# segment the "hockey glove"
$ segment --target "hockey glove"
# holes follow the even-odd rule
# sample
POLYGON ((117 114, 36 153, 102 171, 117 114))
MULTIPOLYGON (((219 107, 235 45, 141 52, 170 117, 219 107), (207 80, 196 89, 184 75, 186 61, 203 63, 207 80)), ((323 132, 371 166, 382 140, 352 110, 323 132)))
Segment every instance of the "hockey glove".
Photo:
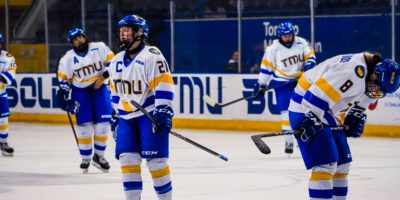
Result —
POLYGON ((153 124, 153 133, 158 133, 156 134, 165 133, 169 133, 172 127, 172 118, 174 114, 174 113, 171 107, 166 105, 162 105, 164 106, 157 106, 153 113, 153 117, 156 122, 157 122, 158 126, 157 126, 153 124))
POLYGON ((255 99, 260 98, 258 97, 264 96, 266 91, 267 91, 268 85, 264 84, 255 83, 257 84, 254 85, 253 98, 255 99))
POLYGON ((367 117, 365 113, 364 114, 365 109, 357 105, 352 108, 348 112, 346 115, 344 122, 345 130, 347 137, 352 137, 356 138, 361 136, 363 132, 367 117))
POLYGON ((69 94, 69 91, 64 89, 59 89, 57 93, 57 99, 61 109, 68 112, 72 114, 76 114, 79 110, 79 106, 80 106, 78 102, 70 99, 68 98, 69 94))
POLYGON ((312 111, 309 112, 305 114, 305 118, 298 123, 295 128, 297 129, 295 130, 303 130, 301 134, 299 136, 301 141, 305 142, 309 142, 311 138, 312 138, 319 132, 323 130, 323 125, 321 121, 312 111))
POLYGON ((112 135, 115 142, 117 139, 117 132, 119 120, 119 116, 114 110, 112 113, 111 126, 111 130, 113 135, 112 135))

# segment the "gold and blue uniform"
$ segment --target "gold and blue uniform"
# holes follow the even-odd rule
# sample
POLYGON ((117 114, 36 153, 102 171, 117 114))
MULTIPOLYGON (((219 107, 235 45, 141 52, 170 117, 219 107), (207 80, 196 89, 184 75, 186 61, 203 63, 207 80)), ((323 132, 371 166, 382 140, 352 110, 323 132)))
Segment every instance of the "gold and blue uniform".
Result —
POLYGON ((6 89, 7 85, 11 85, 14 80, 15 75, 17 67, 13 56, 7 52, 1 49, 0 54, 0 75, 6 82, 7 83, 0 82, 0 141, 1 143, 5 143, 7 142, 8 134, 8 118, 10 114, 10 111, 7 97, 7 93, 6 89))
POLYGON ((172 109, 172 103, 174 96, 174 83, 167 63, 164 57, 156 47, 142 45, 137 48, 142 48, 133 59, 127 59, 128 54, 125 50, 119 53, 111 60, 108 70, 110 77, 110 87, 112 95, 112 101, 114 109, 117 109, 120 117, 117 130, 116 145, 116 158, 120 160, 122 169, 124 189, 128 199, 135 199, 140 198, 140 194, 142 190, 141 167, 140 165, 142 158, 147 159, 147 165, 153 178, 154 188, 160 199, 170 199, 172 187, 171 182, 169 165, 166 163, 169 156, 169 132, 153 133, 153 129, 152 122, 140 111, 133 106, 130 102, 135 101, 141 105, 146 111, 152 114, 156 107, 163 106, 170 106, 172 109))
POLYGON ((363 53, 336 56, 321 63, 314 68, 304 73, 300 78, 290 100, 289 113, 290 126, 294 129, 305 117, 305 113, 312 112, 320 119, 326 128, 319 132, 309 141, 302 141, 297 134, 296 137, 304 162, 307 169, 312 169, 312 174, 309 183, 309 194, 311 199, 345 199, 347 195, 348 185, 348 181, 347 176, 349 172, 352 159, 345 131, 332 131, 327 127, 342 125, 340 115, 344 113, 353 106, 365 108, 376 100, 366 97, 366 79, 368 70, 365 58, 363 53))

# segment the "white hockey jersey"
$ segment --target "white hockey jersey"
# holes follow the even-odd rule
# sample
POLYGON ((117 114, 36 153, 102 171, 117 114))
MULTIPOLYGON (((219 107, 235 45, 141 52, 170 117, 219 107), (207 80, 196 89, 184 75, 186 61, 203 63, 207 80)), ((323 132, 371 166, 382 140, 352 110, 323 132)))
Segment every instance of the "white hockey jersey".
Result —
POLYGON ((369 104, 375 102, 375 99, 372 99, 365 95, 366 84, 365 81, 367 74, 367 65, 363 53, 354 54, 339 55, 329 59, 321 63, 312 69, 304 73, 300 78, 294 91, 290 102, 289 111, 293 112, 304 113, 311 111, 315 114, 325 123, 332 125, 338 125, 340 114, 345 112, 352 106, 356 104, 364 108, 368 107, 369 104))
POLYGON ((139 103, 146 111, 150 112, 155 109, 156 106, 167 105, 172 107, 172 103, 174 95, 174 83, 167 63, 164 57, 157 47, 151 46, 144 46, 142 50, 129 62, 124 61, 124 57, 127 56, 125 51, 118 53, 110 62, 110 64, 107 68, 110 76, 110 85, 113 107, 118 109, 119 115, 124 119, 129 119, 144 115, 129 102, 133 100, 139 103))
POLYGON ((3 50, 1 50, 0 53, 0 75, 5 79, 7 83, 0 82, 0 97, 7 97, 6 88, 7 85, 11 85, 14 79, 17 67, 15 62, 15 58, 10 54, 7 52, 3 50))
POLYGON ((281 44, 278 39, 275 39, 272 44, 266 48, 261 64, 259 76, 258 83, 263 84, 269 84, 270 80, 273 79, 277 81, 287 81, 292 79, 296 79, 302 75, 303 71, 303 67, 306 62, 312 62, 316 63, 316 58, 313 49, 311 48, 306 40, 298 36, 295 36, 292 46, 289 48, 281 44))
POLYGON ((66 52, 66 53, 60 60, 59 64, 58 73, 57 73, 60 85, 60 87, 68 89, 71 84, 78 88, 82 88, 91 87, 98 78, 105 71, 105 67, 114 55, 114 53, 102 42, 90 42, 89 45, 88 52, 83 56, 78 54, 72 49, 66 52))

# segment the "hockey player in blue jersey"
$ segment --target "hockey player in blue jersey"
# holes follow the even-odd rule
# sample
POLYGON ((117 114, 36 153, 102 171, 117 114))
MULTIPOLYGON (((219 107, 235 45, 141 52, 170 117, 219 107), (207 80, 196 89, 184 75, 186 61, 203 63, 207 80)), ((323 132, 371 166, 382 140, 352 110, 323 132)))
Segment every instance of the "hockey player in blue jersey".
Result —
POLYGON ((8 118, 10 114, 10 111, 7 97, 7 93, 6 89, 7 85, 11 85, 14 79, 17 67, 15 61, 14 57, 10 54, 2 49, 3 37, 0 33, 0 145, 1 155, 10 157, 13 156, 14 150, 13 148, 9 146, 8 141, 8 135, 9 137, 8 128, 8 118))
POLYGON ((312 170, 308 186, 310 199, 332 199, 341 200, 346 199, 348 191, 348 176, 352 159, 347 137, 359 137, 363 134, 366 118, 365 110, 370 103, 374 103, 379 98, 383 98, 386 94, 395 92, 400 87, 400 65, 389 59, 383 59, 377 54, 365 53, 339 55, 322 62, 314 68, 304 73, 299 80, 290 100, 289 113, 290 125, 295 130, 303 130, 302 134, 295 136, 297 140, 306 168, 312 170), (344 126, 344 131, 332 131, 329 127, 344 126), (340 120, 341 114, 345 114, 344 121, 340 120))
MULTIPOLYGON (((289 101, 293 90, 297 83, 297 79, 301 76, 303 72, 312 69, 316 64, 316 58, 313 50, 305 39, 295 35, 292 23, 288 22, 284 22, 279 25, 276 32, 278 39, 274 40, 272 44, 266 48, 261 64, 258 82, 255 88, 254 94, 257 98, 263 95, 268 87, 275 87, 275 85, 283 85, 275 88, 275 95, 277 104, 281 117, 281 126, 282 130, 291 130, 288 114, 289 101)), ((285 153, 289 154, 293 154, 294 138, 292 135, 285 135, 285 153)))
POLYGON ((120 161, 122 172, 124 192, 127 200, 139 200, 140 198, 143 186, 141 174, 141 163, 144 158, 153 179, 154 188, 157 194, 159 200, 172 200, 172 188, 170 174, 170 169, 168 164, 169 150, 169 133, 172 126, 172 118, 174 114, 172 107, 172 103, 174 95, 173 87, 174 83, 167 63, 163 55, 157 47, 148 45, 145 40, 148 38, 149 30, 148 25, 145 19, 136 15, 129 15, 122 18, 118 23, 121 52, 116 55, 111 61, 107 70, 109 75, 113 106, 119 115, 118 125, 116 129, 116 158, 120 161), (131 104, 132 100, 136 102, 152 115, 159 125, 158 127, 154 127, 148 117, 131 104))
POLYGON ((58 76, 60 88, 57 94, 60 107, 64 110, 70 113, 75 114, 77 123, 77 138, 82 162, 80 166, 84 173, 88 172, 88 168, 92 160, 93 165, 104 172, 108 171, 110 167, 108 162, 104 157, 104 153, 106 149, 110 125, 112 110, 109 90, 103 82, 102 75, 105 71, 105 67, 114 54, 103 42, 90 42, 81 28, 73 28, 68 33, 67 39, 70 43, 73 49, 67 51, 65 55, 60 59, 58 71, 58 76))

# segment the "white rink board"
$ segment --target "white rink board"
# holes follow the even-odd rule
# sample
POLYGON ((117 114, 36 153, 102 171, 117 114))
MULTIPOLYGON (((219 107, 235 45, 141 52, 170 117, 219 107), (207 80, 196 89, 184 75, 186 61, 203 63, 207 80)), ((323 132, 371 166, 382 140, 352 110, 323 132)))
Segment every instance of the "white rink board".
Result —
MULTIPOLYGON (((252 95, 252 87, 259 75, 253 74, 173 74, 174 80, 176 84, 175 89, 174 109, 176 118, 189 119, 215 119, 238 120, 280 121, 279 116, 274 107, 276 104, 274 97, 273 91, 268 92, 264 99, 255 101, 242 101, 219 110, 211 108, 203 101, 202 96, 208 94, 214 99, 219 100, 223 103, 248 95, 252 95)), ((55 74, 17 74, 15 84, 8 87, 9 96, 12 112, 20 113, 65 114, 55 105, 56 92, 58 88, 55 74)), ((389 94, 386 98, 380 99, 377 109, 372 112, 368 115, 368 124, 400 126, 400 90, 394 94, 389 94)))

